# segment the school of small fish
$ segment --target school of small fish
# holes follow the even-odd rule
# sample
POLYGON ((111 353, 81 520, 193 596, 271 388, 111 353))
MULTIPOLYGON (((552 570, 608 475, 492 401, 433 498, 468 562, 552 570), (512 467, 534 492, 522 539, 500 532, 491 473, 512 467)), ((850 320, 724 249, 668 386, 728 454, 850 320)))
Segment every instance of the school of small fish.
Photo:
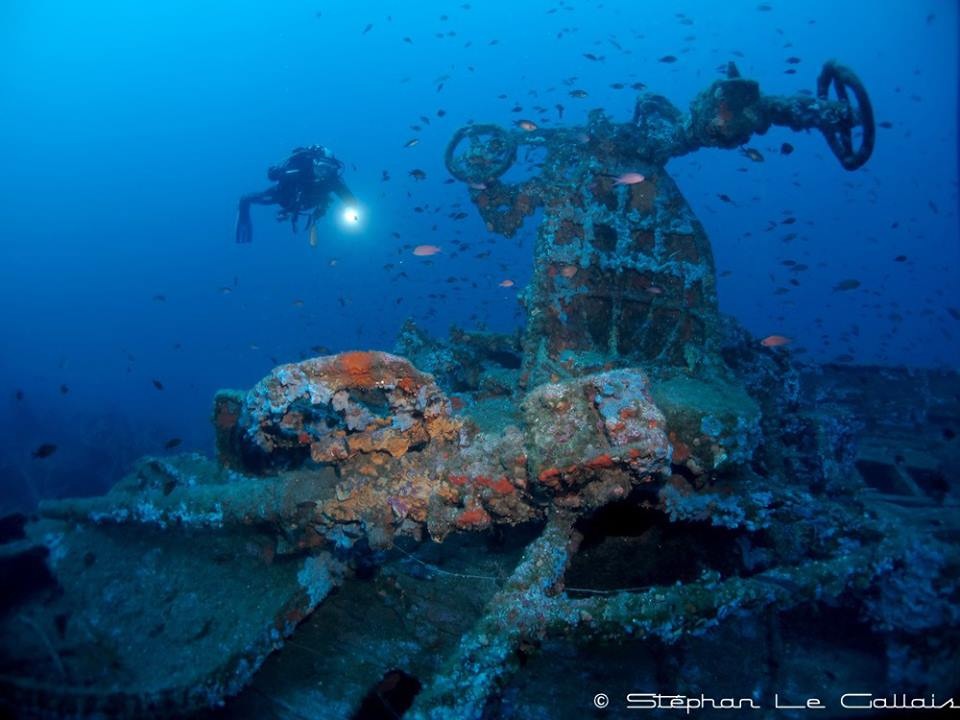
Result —
MULTIPOLYGON (((398 185, 397 196, 407 199, 415 224, 393 230, 372 253, 384 256, 380 266, 389 295, 383 300, 395 306, 427 302, 418 319, 434 319, 444 306, 470 292, 516 288, 525 273, 499 257, 497 238, 479 228, 464 199, 439 203, 436 184, 454 185, 453 178, 437 180, 430 156, 450 133, 448 109, 435 104, 404 120, 405 129, 391 141, 410 162, 404 166, 369 169, 380 182, 398 185)), ((775 269, 768 272, 769 288, 755 286, 758 297, 768 292, 782 301, 771 314, 772 333, 757 341, 761 347, 800 354, 808 352, 818 329, 820 349, 841 346, 831 359, 849 363, 857 357, 861 323, 853 322, 837 337, 823 330, 833 302, 851 300, 872 313, 872 321, 888 328, 880 341, 880 360, 888 352, 899 328, 917 312, 897 299, 881 301, 885 277, 860 278, 833 266, 832 257, 815 257, 805 246, 819 230, 816 221, 786 209, 763 225, 742 233, 738 241, 768 243, 771 237, 780 245, 775 269), (813 329, 790 326, 790 296, 803 286, 812 267, 821 278, 815 282, 828 302, 813 329), (803 344, 792 336, 807 338, 803 344)), ((559 22, 553 38, 569 50, 572 73, 526 91, 526 98, 512 89, 487 98, 477 111, 491 117, 510 117, 511 132, 535 140, 548 128, 569 119, 566 111, 582 113, 607 90, 641 92, 647 88, 649 78, 638 78, 634 72, 596 84, 596 70, 611 67, 617 57, 629 58, 631 68, 653 67, 668 77, 688 70, 689 59, 701 40, 695 33, 698 18, 677 10, 673 20, 688 33, 678 47, 660 46, 656 32, 627 24, 603 37, 589 39, 579 35, 580 29, 570 21, 578 8, 562 0, 544 13, 559 22)), ((424 27, 401 30, 397 17, 373 18, 352 30, 358 43, 387 42, 400 48, 456 42, 475 55, 504 52, 500 39, 486 32, 476 36, 455 28, 457 21, 468 24, 472 5, 463 2, 437 18, 434 30, 424 27)), ((773 166, 783 169, 797 156, 809 152, 806 141, 765 143, 759 138, 756 146, 741 146, 739 153, 740 173, 763 173, 773 166)), ((400 83, 426 83, 433 98, 442 98, 454 84, 467 84, 478 74, 474 61, 437 68, 435 75, 401 77, 400 83)), ((331 306, 343 310, 357 300, 346 292, 331 300, 289 296, 282 301, 301 317, 313 317, 331 306)), ((735 189, 718 188, 704 203, 709 213, 718 199, 727 213, 736 213, 764 201, 735 189)), ((927 298, 924 312, 939 318, 942 337, 952 339, 960 319, 960 308, 944 305, 942 298, 927 298)), ((496 303, 515 302, 518 292, 481 295, 468 320, 482 329, 496 303)), ((773 26, 783 52, 783 74, 792 75, 809 68, 782 28, 773 26)), ((637 186, 649 179, 629 166, 602 173, 615 186, 637 186)), ((888 261, 905 272, 913 272, 911 240, 905 236, 888 261)), ((240 279, 209 289, 224 302, 239 303, 240 279)), ((874 193, 864 175, 845 182, 845 193, 874 193)), ((36 461, 55 455, 59 445, 47 441, 29 452, 36 461)), ((177 300, 174 290, 149 293, 150 301, 164 307, 177 300)), ((143 386, 162 393, 168 387, 161 378, 140 375, 143 386)), ((903 234, 903 226, 916 224, 916 217, 891 219, 890 232, 903 234)), ((754 5, 755 11, 774 20, 780 2, 754 5)), ((160 448, 173 451, 185 441, 177 435, 157 440, 160 448)), ((719 277, 736 282, 750 270, 720 268, 719 277)), ((300 350, 300 357, 331 352, 328 346, 313 344, 300 350)), ((746 58, 746 53, 735 48, 710 48, 722 57, 746 58)), ((571 264, 554 270, 566 279, 574 278, 582 268, 571 264)), ((60 382, 52 387, 68 403, 72 387, 60 382)), ((127 373, 135 372, 138 358, 124 349, 127 373)), ((518 160, 528 172, 538 168, 538 159, 521 156, 518 160)), ((941 207, 933 199, 917 211, 939 215, 941 207)), ((882 131, 905 129, 889 119, 877 122, 882 131)), ((469 183, 468 193, 488 190, 488 182, 469 183)), ((12 396, 17 403, 27 402, 27 393, 18 387, 12 396)), ((341 259, 329 256, 324 263, 333 273, 341 259)), ((246 350, 259 352, 260 342, 244 341, 246 350)), ((664 290, 652 284, 645 290, 656 297, 664 290)), ((364 338, 364 321, 357 323, 357 340, 364 338)), ((316 10, 317 22, 327 23, 327 16, 316 10)), ((269 357, 265 359, 276 365, 287 358, 269 357)), ((513 313, 518 320, 523 314, 518 304, 513 313)), ((932 25, 936 16, 929 14, 926 23, 932 25)), ((579 142, 591 142, 585 134, 579 142)), ((171 349, 183 347, 178 340, 171 349)))

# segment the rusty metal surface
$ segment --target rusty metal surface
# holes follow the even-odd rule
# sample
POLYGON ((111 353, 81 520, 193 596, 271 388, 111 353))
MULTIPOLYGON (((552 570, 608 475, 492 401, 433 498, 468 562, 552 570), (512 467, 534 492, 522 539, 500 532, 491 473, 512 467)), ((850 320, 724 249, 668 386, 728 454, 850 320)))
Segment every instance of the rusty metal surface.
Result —
MULTIPOLYGON (((943 513, 955 508, 958 489, 915 437, 902 464, 882 451, 889 434, 917 432, 915 423, 882 428, 844 399, 866 379, 802 374, 784 351, 762 347, 718 311, 710 241, 664 167, 669 158, 703 147, 735 147, 774 124, 822 130, 847 169, 870 155, 869 141, 857 152, 847 140, 852 125, 872 122, 853 73, 831 64, 821 97, 768 98, 734 68, 696 97, 687 115, 656 94, 643 94, 629 123, 617 123, 595 110, 583 128, 520 132, 483 124, 460 130, 447 149, 448 168, 464 183, 489 229, 509 237, 539 212, 533 279, 523 296, 529 318, 522 338, 456 331, 446 343, 405 325, 399 345, 410 358, 374 351, 344 353, 279 366, 249 391, 220 391, 213 403, 218 462, 192 455, 145 459, 105 496, 44 502, 37 521, 23 523, 24 542, 3 545, 0 560, 49 570, 36 587, 21 588, 16 613, 0 616, 0 634, 22 650, 0 656, 0 689, 35 715, 172 716, 220 703, 246 685, 268 654, 305 620, 310 646, 294 646, 297 671, 282 652, 257 684, 224 711, 235 717, 346 717, 377 700, 396 717, 412 705, 412 716, 439 719, 562 714, 555 699, 525 696, 522 675, 532 667, 564 697, 584 646, 608 649, 650 639, 660 657, 681 648, 650 680, 683 680, 682 663, 706 666, 710 655, 692 644, 761 618, 778 638, 778 613, 848 604, 886 647, 890 677, 951 679, 942 650, 958 646, 955 607, 958 535, 943 513), (501 181, 522 151, 545 150, 538 174, 516 184, 501 181), (89 627, 108 634, 114 664, 103 667, 89 627), (299 660, 318 654, 314 670, 339 675, 322 688, 299 660), (924 512, 921 524, 897 512, 899 495, 924 512), (536 667, 535 657, 551 643, 560 650, 536 667), (420 680, 399 674, 388 662, 425 674, 420 680), (937 648, 923 644, 931 627, 941 632, 937 648), (385 704, 406 686, 403 710, 385 704), (830 82, 840 89, 837 102, 823 97, 830 82), (517 541, 496 563, 496 545, 517 541), (858 109, 842 96, 848 86, 857 94, 858 109), (338 588, 350 599, 324 600, 338 588)), ((777 642, 758 640, 744 650, 744 662, 781 667, 788 662, 777 642)), ((916 400, 916 382, 873 378, 900 410, 916 400)), ((957 386, 953 377, 931 379, 944 394, 957 386)), ((757 682, 775 688, 773 673, 757 682)))

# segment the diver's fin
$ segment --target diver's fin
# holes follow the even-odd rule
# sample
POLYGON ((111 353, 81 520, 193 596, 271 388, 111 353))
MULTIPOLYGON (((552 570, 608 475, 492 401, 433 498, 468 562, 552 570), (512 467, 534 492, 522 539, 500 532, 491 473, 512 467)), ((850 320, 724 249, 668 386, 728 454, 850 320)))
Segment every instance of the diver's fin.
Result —
POLYGON ((252 223, 250 215, 250 200, 246 197, 240 199, 238 209, 235 233, 235 243, 244 244, 252 242, 252 223))

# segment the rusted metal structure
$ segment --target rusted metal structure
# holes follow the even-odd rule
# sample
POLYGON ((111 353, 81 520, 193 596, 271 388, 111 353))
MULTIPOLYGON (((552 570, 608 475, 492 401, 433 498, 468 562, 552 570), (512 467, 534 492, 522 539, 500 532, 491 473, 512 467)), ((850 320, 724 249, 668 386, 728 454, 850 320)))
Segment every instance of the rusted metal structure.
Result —
POLYGON ((820 130, 845 169, 854 170, 866 162, 872 151, 875 130, 871 105, 861 83, 851 71, 832 62, 825 65, 817 84, 817 96, 771 97, 761 95, 757 82, 741 78, 731 62, 727 79, 716 81, 696 98, 685 116, 663 96, 645 93, 637 101, 632 122, 616 124, 598 110, 592 112, 585 128, 506 130, 489 124, 463 127, 453 137, 445 154, 449 172, 470 186, 471 198, 491 231, 510 237, 526 218, 542 207, 543 215, 537 234, 534 278, 524 297, 529 315, 525 343, 525 379, 532 386, 551 378, 575 376, 611 367, 694 367, 716 355, 718 312, 715 270, 710 244, 699 222, 664 168, 669 159, 706 147, 736 148, 774 125, 820 130), (498 180, 512 167, 521 146, 547 150, 538 175, 515 185, 498 180), (853 127, 863 127, 862 145, 853 150, 853 127), (642 174, 642 182, 617 183, 624 173, 642 174), (848 88, 857 97, 856 108, 848 102, 848 88), (837 100, 828 99, 830 87, 836 87, 837 100))
MULTIPOLYGON (((956 566, 956 520, 933 503, 955 502, 957 489, 919 474, 911 500, 939 523, 939 534, 902 519, 868 492, 855 467, 854 421, 823 401, 846 392, 801 377, 784 353, 760 347, 718 312, 710 243, 663 166, 669 158, 707 146, 736 148, 774 124, 821 129, 844 166, 853 170, 868 159, 873 141, 872 112, 862 87, 850 71, 828 63, 814 97, 768 98, 734 69, 698 96, 686 116, 658 95, 641 95, 633 121, 618 125, 596 110, 585 128, 514 132, 474 125, 456 133, 447 151, 448 168, 465 183, 491 230, 509 235, 542 207, 520 367, 505 361, 516 349, 511 339, 460 332, 446 345, 405 330, 404 357, 380 352, 353 352, 280 366, 249 391, 220 391, 214 402, 217 462, 194 455, 145 460, 105 496, 44 503, 37 519, 22 518, 0 550, 2 567, 36 571, 0 619, 0 699, 25 714, 124 717, 177 716, 221 703, 250 684, 270 653, 297 629, 330 612, 306 665, 326 672, 311 694, 274 699, 271 716, 355 717, 370 697, 381 702, 404 683, 397 666, 420 676, 403 707, 385 705, 390 714, 436 719, 497 717, 503 704, 556 717, 542 699, 524 699, 511 680, 550 642, 608 647, 653 639, 659 671, 685 682, 682 663, 658 663, 674 644, 698 665, 708 651, 694 643, 732 626, 739 644, 760 615, 771 631, 742 650, 754 665, 773 657, 762 687, 778 688, 777 668, 786 668, 777 613, 824 601, 853 606, 884 639, 897 668, 921 668, 925 678, 950 677, 939 660, 960 634, 949 610, 956 566), (465 538, 499 539, 523 531, 531 534, 494 575, 479 572, 493 551, 457 552, 465 538), (523 143, 547 149, 541 174, 515 186, 500 181, 523 143), (641 534, 604 545, 606 511, 641 534), (618 584, 639 565, 649 569, 642 587, 600 586, 608 565, 618 584), (445 548, 457 571, 426 561, 432 548, 445 548), (906 607, 904 588, 917 588, 922 608, 906 607), (456 632, 437 634, 453 615, 463 620, 456 632), (624 172, 644 174, 643 182, 616 183, 624 172), (922 644, 930 627, 938 628, 938 646, 922 644), (852 128, 863 125, 863 144, 854 151, 852 128)), ((570 687, 577 656, 560 652, 541 668, 559 697, 570 687)), ((266 717, 243 693, 230 708, 232 717, 266 717)), ((273 671, 283 678, 301 671, 280 661, 273 671)))

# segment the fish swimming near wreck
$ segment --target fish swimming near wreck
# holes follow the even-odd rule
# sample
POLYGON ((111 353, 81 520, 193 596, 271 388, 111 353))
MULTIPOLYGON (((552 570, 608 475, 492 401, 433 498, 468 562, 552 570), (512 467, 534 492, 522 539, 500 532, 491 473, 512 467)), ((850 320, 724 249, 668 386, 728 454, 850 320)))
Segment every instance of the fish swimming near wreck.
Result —
POLYGON ((960 470, 960 299, 957 295, 955 125, 955 87, 953 12, 904 4, 877 14, 866 0, 848 0, 893 62, 884 63, 822 4, 784 3, 494 3, 426 1, 410 6, 283 3, 188 7, 127 3, 123 13, 72 13, 66 26, 44 2, 7 30, 14 150, 0 223, 15 252, 4 280, 11 320, 4 334, 0 506, 17 512, 0 520, 0 717, 552 718, 621 717, 624 687, 742 697, 768 709, 778 688, 833 705, 852 689, 945 696, 960 685, 958 599, 960 470), (86 98, 66 142, 48 138, 50 97, 86 98), (55 45, 81 73, 50 73, 31 49, 55 45), (66 236, 43 226, 41 209, 72 222, 66 236), (247 208, 271 223, 249 244, 247 208), (196 80, 156 85, 159 47, 164 76, 196 80), (254 52, 235 52, 237 40, 255 37, 254 52))
POLYGON ((791 343, 791 338, 780 335, 769 335, 761 340, 760 343, 763 347, 781 347, 791 343))
POLYGON ((614 185, 635 185, 645 181, 645 176, 636 172, 626 172, 619 175, 613 176, 614 180, 614 185))

